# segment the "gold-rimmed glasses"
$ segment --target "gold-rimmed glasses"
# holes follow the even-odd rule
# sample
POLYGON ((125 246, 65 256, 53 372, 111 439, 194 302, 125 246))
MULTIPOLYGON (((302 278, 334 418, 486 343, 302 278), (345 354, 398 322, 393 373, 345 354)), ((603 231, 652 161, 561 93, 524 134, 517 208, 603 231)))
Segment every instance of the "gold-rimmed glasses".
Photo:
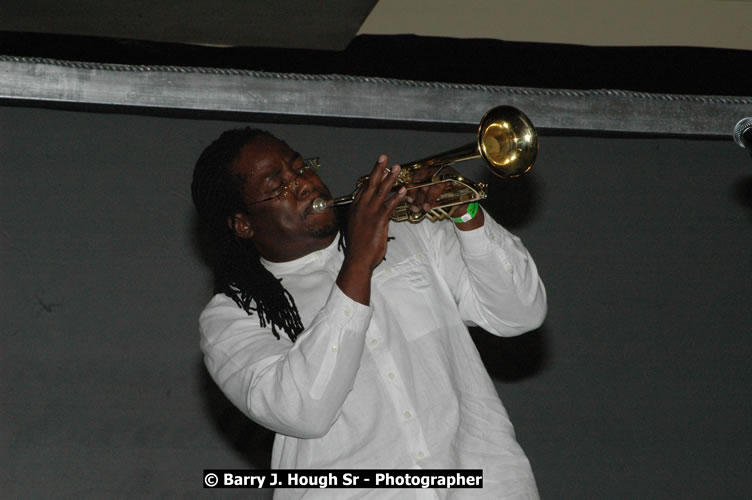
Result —
POLYGON ((272 196, 253 202, 246 204, 249 206, 272 200, 278 200, 287 195, 290 189, 295 189, 298 185, 298 181, 301 176, 304 175, 307 170, 318 170, 320 166, 320 162, 318 157, 314 157, 310 158, 306 158, 302 160, 303 164, 304 165, 294 170, 294 177, 289 181, 280 185, 273 193, 272 196))

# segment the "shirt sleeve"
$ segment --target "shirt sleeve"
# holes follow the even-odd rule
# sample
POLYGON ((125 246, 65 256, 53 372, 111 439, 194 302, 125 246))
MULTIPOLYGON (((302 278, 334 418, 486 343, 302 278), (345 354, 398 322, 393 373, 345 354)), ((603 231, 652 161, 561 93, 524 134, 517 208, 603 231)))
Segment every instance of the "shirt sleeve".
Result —
POLYGON ((323 308, 294 344, 282 334, 280 339, 276 339, 269 328, 260 328, 257 315, 249 315, 225 295, 217 295, 209 302, 200 317, 201 346, 208 371, 226 396, 242 411, 256 422, 279 433, 300 438, 322 437, 326 433, 336 419, 347 394, 351 391, 360 363, 366 331, 372 315, 372 309, 350 299, 335 284, 323 308))
POLYGON ((491 333, 502 336, 514 336, 541 326, 547 311, 546 291, 532 257, 519 239, 500 225, 486 213, 484 225, 472 231, 460 231, 453 223, 443 222, 430 236, 432 253, 441 273, 451 289, 464 321, 480 326, 491 333))

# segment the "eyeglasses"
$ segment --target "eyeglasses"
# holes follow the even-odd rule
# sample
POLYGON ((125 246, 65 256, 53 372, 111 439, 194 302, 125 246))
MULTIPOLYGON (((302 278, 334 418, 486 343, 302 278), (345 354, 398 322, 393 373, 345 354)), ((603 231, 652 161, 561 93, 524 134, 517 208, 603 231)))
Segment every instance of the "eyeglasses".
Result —
POLYGON ((289 190, 297 188, 299 178, 309 170, 318 170, 320 167, 319 157, 309 158, 303 159, 303 166, 295 170, 294 171, 294 177, 289 182, 281 184, 277 189, 275 189, 272 196, 253 202, 247 204, 247 206, 255 205, 264 202, 274 200, 279 200, 288 194, 289 190))

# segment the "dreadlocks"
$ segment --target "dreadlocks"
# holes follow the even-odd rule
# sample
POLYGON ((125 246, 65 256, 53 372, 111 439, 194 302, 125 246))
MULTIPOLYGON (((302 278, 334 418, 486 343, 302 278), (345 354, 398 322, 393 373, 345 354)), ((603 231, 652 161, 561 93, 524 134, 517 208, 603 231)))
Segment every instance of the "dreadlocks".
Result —
POLYGON ((236 236, 227 224, 228 218, 239 212, 245 212, 246 208, 242 190, 246 179, 232 173, 232 165, 245 145, 262 138, 277 139, 268 132, 248 127, 225 132, 204 150, 195 165, 191 189, 192 197, 211 245, 210 258, 214 273, 214 293, 223 293, 231 298, 251 316, 254 311, 258 314, 260 326, 264 327, 269 324, 276 339, 281 338, 277 329, 283 329, 293 343, 304 329, 293 297, 271 273, 261 264, 258 252, 252 243, 236 236))

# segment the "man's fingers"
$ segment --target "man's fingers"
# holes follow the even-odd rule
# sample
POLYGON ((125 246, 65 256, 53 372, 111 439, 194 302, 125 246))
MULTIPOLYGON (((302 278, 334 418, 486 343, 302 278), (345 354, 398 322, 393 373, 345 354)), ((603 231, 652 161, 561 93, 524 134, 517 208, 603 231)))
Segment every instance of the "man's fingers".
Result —
POLYGON ((441 203, 439 203, 438 199, 444 192, 447 187, 445 183, 438 183, 433 185, 412 189, 408 198, 410 204, 410 208, 413 212, 428 211, 441 203))
POLYGON ((400 165, 394 165, 389 173, 385 175, 383 179, 379 185, 376 194, 380 197, 385 198, 392 190, 399 175, 400 169, 400 165))
POLYGON ((438 204, 438 200, 440 196, 444 190, 444 186, 441 184, 437 184, 432 186, 427 190, 424 204, 423 208, 427 211, 434 207, 438 204))
POLYGON ((385 175, 384 172, 386 170, 387 156, 382 154, 378 158, 376 163, 374 167, 368 177, 374 182, 372 183, 375 184, 381 181, 385 175))
POLYGON ((388 218, 393 213, 399 203, 405 198, 407 191, 406 187, 402 186, 391 198, 386 201, 384 205, 387 216, 388 218))
POLYGON ((369 200, 376 191, 385 175, 387 158, 386 156, 382 154, 378 157, 377 161, 368 176, 361 190, 365 198, 369 200))

